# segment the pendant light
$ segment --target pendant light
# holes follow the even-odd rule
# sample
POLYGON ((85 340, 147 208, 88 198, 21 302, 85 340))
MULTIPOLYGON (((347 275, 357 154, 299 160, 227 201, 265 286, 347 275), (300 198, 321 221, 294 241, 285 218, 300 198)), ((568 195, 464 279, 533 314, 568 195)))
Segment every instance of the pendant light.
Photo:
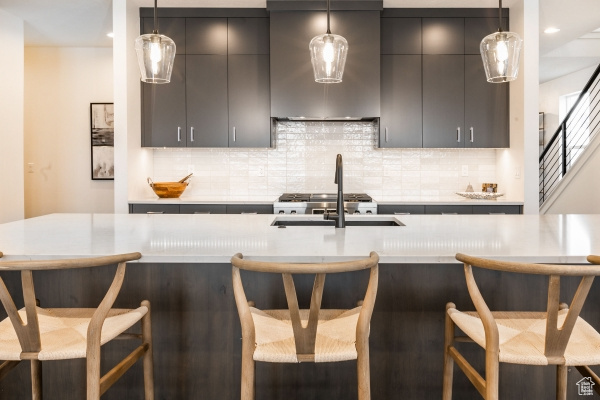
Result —
POLYGON ((502 0, 499 0, 499 31, 489 35, 484 38, 480 45, 480 50, 488 82, 495 83, 499 83, 512 81, 516 79, 518 74, 520 52, 523 42, 519 35, 515 33, 502 31, 502 0))
POLYGON ((156 84, 169 83, 173 67, 176 49, 175 43, 168 37, 158 33, 157 10, 157 0, 154 0, 154 29, 152 33, 139 36, 135 41, 135 47, 141 74, 141 79, 143 82, 156 84))
POLYGON ((319 83, 341 83, 348 50, 348 44, 345 38, 339 35, 332 34, 330 30, 330 1, 327 0, 327 30, 326 34, 318 35, 311 40, 309 47, 314 74, 315 81, 319 83))

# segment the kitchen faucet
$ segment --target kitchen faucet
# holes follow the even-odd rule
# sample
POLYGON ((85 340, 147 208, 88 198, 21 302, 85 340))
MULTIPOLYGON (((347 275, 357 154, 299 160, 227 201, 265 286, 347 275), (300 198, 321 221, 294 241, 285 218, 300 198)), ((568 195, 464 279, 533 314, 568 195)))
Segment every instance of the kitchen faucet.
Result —
POLYGON ((338 184, 337 197, 336 210, 336 214, 334 215, 328 213, 325 215, 325 219, 336 220, 336 228, 345 228, 345 213, 344 206, 343 183, 343 170, 342 155, 338 153, 336 160, 336 167, 334 183, 338 184))

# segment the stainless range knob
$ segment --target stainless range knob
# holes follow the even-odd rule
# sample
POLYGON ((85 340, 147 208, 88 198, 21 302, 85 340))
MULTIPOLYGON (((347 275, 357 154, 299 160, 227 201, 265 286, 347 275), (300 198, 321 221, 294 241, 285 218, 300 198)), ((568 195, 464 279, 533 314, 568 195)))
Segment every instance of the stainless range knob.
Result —
POLYGON ((368 214, 372 214, 372 211, 369 210, 365 212, 368 214))
POLYGON ((285 214, 285 211, 284 210, 280 210, 279 213, 280 214, 285 214))
POLYGON ((360 212, 361 211, 357 210, 353 213, 356 214, 360 214, 360 212))
POLYGON ((292 214, 296 214, 297 213, 296 210, 292 210, 291 213, 292 214))

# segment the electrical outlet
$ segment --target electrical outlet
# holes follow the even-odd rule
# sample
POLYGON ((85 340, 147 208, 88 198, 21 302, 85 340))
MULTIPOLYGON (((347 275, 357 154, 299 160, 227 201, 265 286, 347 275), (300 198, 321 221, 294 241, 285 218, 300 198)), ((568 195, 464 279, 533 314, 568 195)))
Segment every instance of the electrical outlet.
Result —
POLYGON ((520 179, 521 177, 521 172, 520 168, 517 168, 515 172, 515 179, 520 179))
POLYGON ((258 167, 258 176, 264 176, 265 174, 264 165, 263 167, 262 165, 258 167))
POLYGON ((464 177, 470 176, 469 175, 468 165, 462 165, 462 171, 461 175, 464 177))
POLYGON ((30 173, 34 173, 34 163, 28 163, 27 166, 27 172, 30 173))

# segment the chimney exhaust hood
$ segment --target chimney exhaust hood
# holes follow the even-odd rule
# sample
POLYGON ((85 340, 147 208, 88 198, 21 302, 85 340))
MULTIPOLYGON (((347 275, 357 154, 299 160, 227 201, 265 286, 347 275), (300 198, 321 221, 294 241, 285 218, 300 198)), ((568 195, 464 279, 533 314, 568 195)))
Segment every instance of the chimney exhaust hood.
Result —
POLYGON ((325 84, 315 82, 309 49, 309 44, 312 38, 324 32, 327 25, 326 0, 267 0, 267 8, 270 13, 270 65, 271 87, 271 115, 274 119, 296 121, 325 121, 376 120, 380 115, 380 14, 384 3, 380 0, 331 0, 331 31, 345 37, 348 42, 348 54, 342 83, 325 84))

